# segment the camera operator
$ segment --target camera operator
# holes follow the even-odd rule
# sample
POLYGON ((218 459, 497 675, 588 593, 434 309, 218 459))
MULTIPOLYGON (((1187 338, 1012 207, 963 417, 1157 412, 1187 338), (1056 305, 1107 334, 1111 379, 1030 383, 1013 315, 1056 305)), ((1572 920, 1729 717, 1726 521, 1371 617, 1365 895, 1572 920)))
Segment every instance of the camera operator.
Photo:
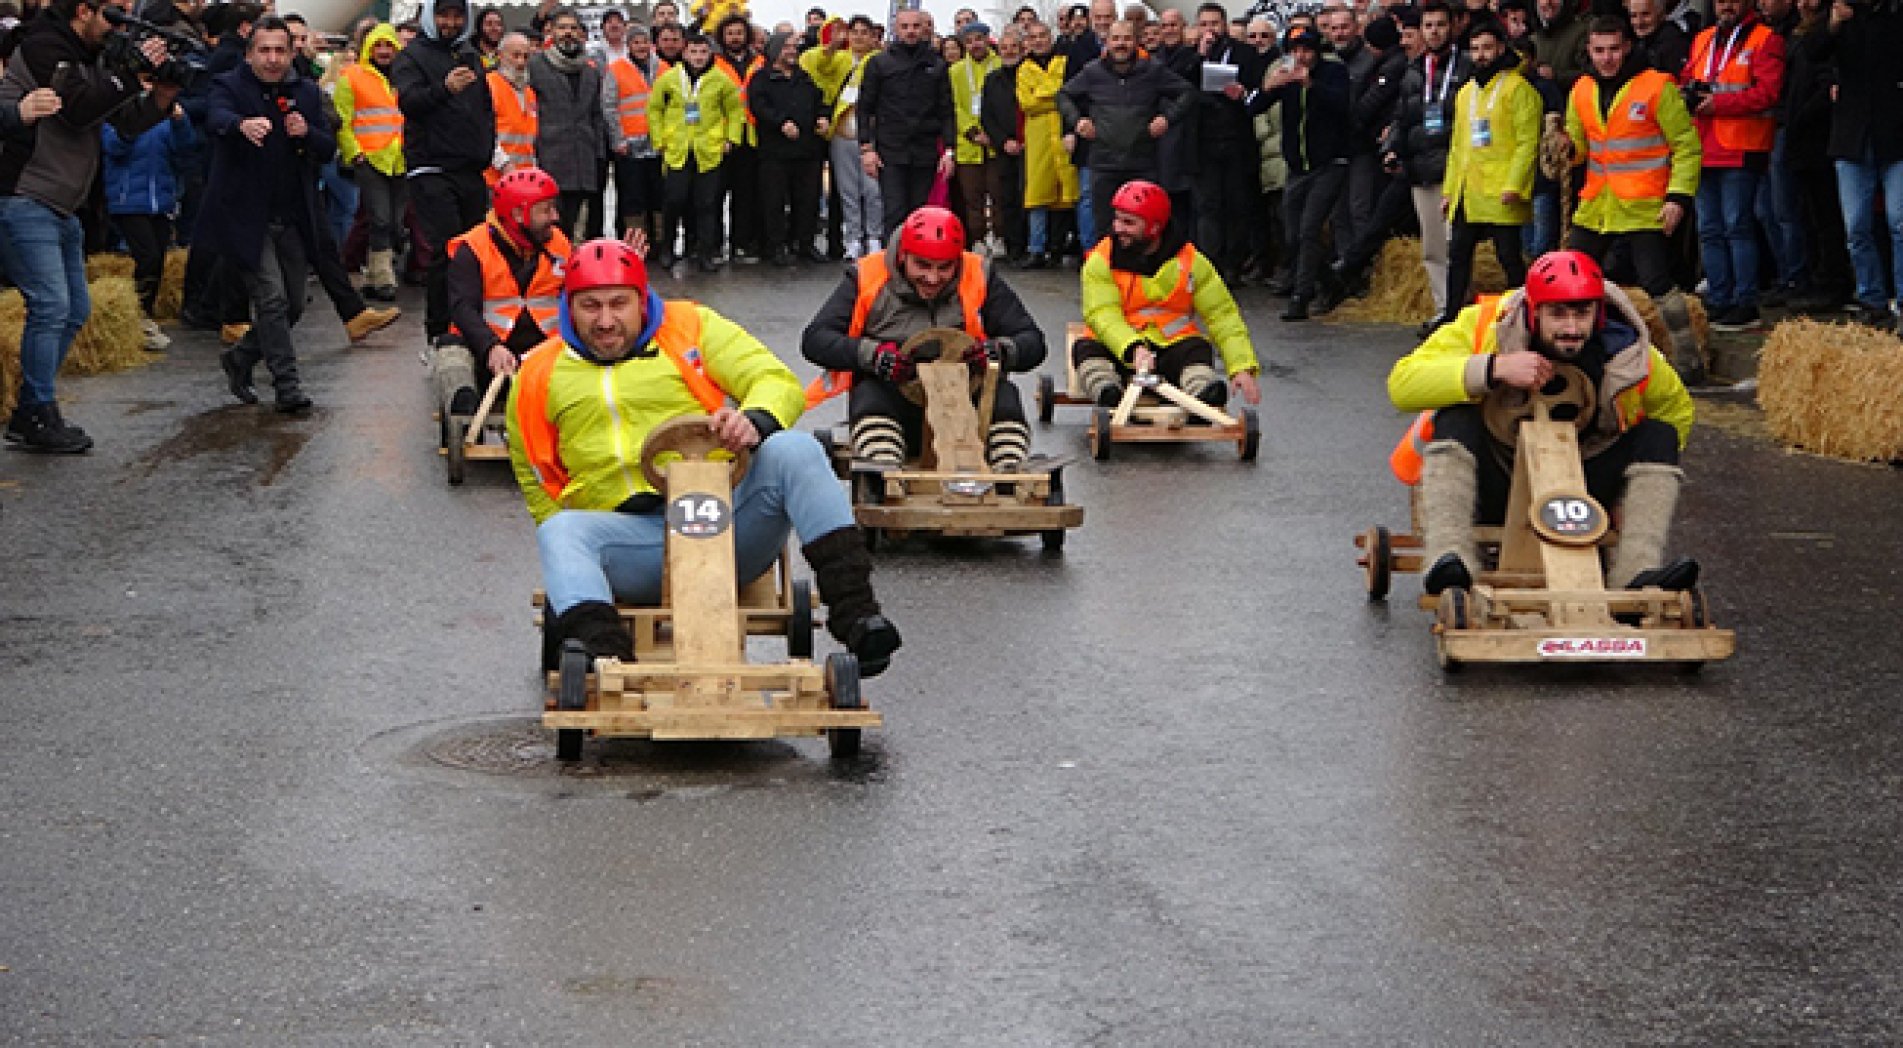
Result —
POLYGON ((28 130, 7 137, 0 151, 0 264, 20 287, 27 309, 21 341, 22 384, 18 406, 5 426, 4 438, 34 452, 82 453, 94 443, 84 431, 63 421, 56 403, 55 384, 58 370, 91 309, 85 271, 82 227, 76 213, 90 193, 101 159, 101 125, 110 119, 122 135, 137 136, 168 115, 180 89, 175 84, 155 83, 149 90, 140 82, 140 71, 162 67, 169 57, 163 40, 147 39, 135 47, 122 38, 109 48, 113 31, 101 0, 54 0, 22 31, 18 50, 0 82, 0 108, 13 108, 39 88, 52 88, 61 101, 57 113, 38 118, 28 130))

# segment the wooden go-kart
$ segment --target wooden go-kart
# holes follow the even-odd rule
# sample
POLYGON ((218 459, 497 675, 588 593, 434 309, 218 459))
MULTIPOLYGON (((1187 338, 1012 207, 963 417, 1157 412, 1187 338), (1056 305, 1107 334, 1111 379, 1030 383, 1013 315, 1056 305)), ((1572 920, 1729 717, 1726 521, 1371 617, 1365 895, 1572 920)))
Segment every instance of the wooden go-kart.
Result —
POLYGON ((455 487, 464 483, 466 466, 469 461, 507 461, 510 457, 506 436, 504 412, 496 410, 496 402, 508 380, 507 376, 498 374, 492 379, 474 415, 461 415, 438 409, 436 416, 440 429, 439 454, 444 455, 448 483, 455 487))
POLYGON ((921 455, 903 467, 852 459, 850 438, 824 431, 820 438, 829 448, 836 468, 850 481, 856 521, 864 531, 868 545, 875 548, 883 538, 923 532, 958 537, 1039 536, 1044 550, 1061 550, 1068 530, 1083 524, 1083 507, 1065 504, 1062 474, 1067 459, 1031 456, 1013 473, 992 472, 986 462, 986 436, 990 430, 1001 369, 994 361, 979 379, 979 403, 973 407, 970 369, 958 358, 974 341, 962 330, 936 327, 909 338, 904 348, 917 362, 918 379, 901 387, 908 398, 925 405, 921 455))
POLYGON ((1255 462, 1260 445, 1260 425, 1257 411, 1244 405, 1235 416, 1206 404, 1152 373, 1135 374, 1115 408, 1098 405, 1082 391, 1071 349, 1079 339, 1089 337, 1088 327, 1078 321, 1067 324, 1064 356, 1068 375, 1066 391, 1058 392, 1050 375, 1039 374, 1036 398, 1040 423, 1052 423, 1057 406, 1086 406, 1094 409, 1088 435, 1092 456, 1099 461, 1110 458, 1112 444, 1126 442, 1234 442, 1241 461, 1255 462))
MULTIPOLYGON (((1472 589, 1457 587, 1420 598, 1420 607, 1434 612, 1438 662, 1450 672, 1467 663, 1591 663, 1664 662, 1692 670, 1735 653, 1735 633, 1714 626, 1701 590, 1607 589, 1599 551, 1616 543, 1607 511, 1588 493, 1576 434, 1594 417, 1595 397, 1590 381, 1577 368, 1562 365, 1545 389, 1529 396, 1518 391, 1495 391, 1482 407, 1493 438, 1517 448, 1504 526, 1476 529, 1484 561, 1492 554, 1493 569, 1479 571, 1472 589)), ((1386 598, 1394 572, 1424 570, 1421 538, 1375 526, 1355 538, 1370 600, 1386 598)))
POLYGON ((750 455, 715 458, 720 446, 706 418, 681 418, 655 428, 642 450, 642 470, 667 503, 662 605, 658 607, 622 607, 620 613, 632 632, 635 662, 590 657, 577 641, 567 641, 549 678, 544 725, 557 731, 557 758, 571 762, 580 758, 584 734, 669 740, 755 739, 826 734, 833 757, 849 757, 858 753, 862 729, 882 725, 882 715, 864 707, 857 657, 847 651, 828 654, 822 667, 811 663, 815 625, 809 584, 791 581, 784 555, 776 568, 743 587, 737 579, 732 526, 732 489, 749 464, 750 455), (788 662, 750 663, 745 652, 748 635, 783 635, 788 639, 788 662))

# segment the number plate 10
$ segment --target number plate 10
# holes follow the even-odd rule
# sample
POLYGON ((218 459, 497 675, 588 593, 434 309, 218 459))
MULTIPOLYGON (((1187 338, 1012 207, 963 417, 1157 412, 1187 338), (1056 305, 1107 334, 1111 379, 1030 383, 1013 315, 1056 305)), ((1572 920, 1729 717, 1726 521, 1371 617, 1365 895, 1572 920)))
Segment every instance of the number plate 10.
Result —
POLYGON ((1563 545, 1589 545, 1597 542, 1607 530, 1608 522, 1606 513, 1597 501, 1586 495, 1554 495, 1543 499, 1532 522, 1535 532, 1548 541, 1563 545))

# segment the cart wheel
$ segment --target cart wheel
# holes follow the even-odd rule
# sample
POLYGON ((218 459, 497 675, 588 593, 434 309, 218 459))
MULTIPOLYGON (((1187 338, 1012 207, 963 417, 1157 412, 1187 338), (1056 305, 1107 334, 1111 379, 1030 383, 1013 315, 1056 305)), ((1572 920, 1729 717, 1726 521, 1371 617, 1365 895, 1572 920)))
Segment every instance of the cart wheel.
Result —
POLYGON ((1089 435, 1090 441, 1090 449, 1094 458, 1100 462, 1110 459, 1111 431, 1113 414, 1112 409, 1098 406, 1095 410, 1089 435))
MULTIPOLYGON (((587 704, 587 677, 591 661, 586 650, 578 640, 565 641, 561 652, 557 699, 557 710, 569 711, 585 709, 587 704)), ((557 759, 566 762, 575 762, 581 758, 584 729, 557 729, 557 759)))
MULTIPOLYGON (((1067 530, 1062 527, 1040 531, 1041 548, 1048 552, 1060 552, 1065 545, 1067 530)), ((1061 506, 1065 504, 1065 497, 1062 479, 1062 468, 1060 467, 1050 474, 1048 494, 1046 502, 1046 506, 1061 506)))
POLYGON ((1701 589, 1695 587, 1680 594, 1681 618, 1681 627, 1691 629, 1703 629, 1711 626, 1707 601, 1701 589))
POLYGON ((1365 570, 1366 590, 1370 601, 1383 601, 1390 590, 1392 574, 1392 542, 1389 529, 1377 525, 1366 532, 1364 538, 1365 570))
POLYGON ((884 499, 884 479, 881 473, 871 470, 861 470, 853 473, 851 486, 853 505, 876 506, 882 504, 884 499))
MULTIPOLYGON (((857 657, 849 652, 836 652, 826 656, 825 679, 833 709, 863 709, 863 700, 860 689, 860 674, 857 657)), ((830 756, 835 759, 849 759, 858 755, 860 749, 862 728, 834 728, 827 731, 830 756)))
POLYGON ((1472 600, 1468 590, 1462 587, 1451 587, 1440 593, 1437 608, 1437 618, 1444 630, 1465 630, 1472 627, 1472 600))
POLYGON ((1239 460, 1253 464, 1257 457, 1260 441, 1260 425, 1258 413, 1252 408, 1244 406, 1239 413, 1244 426, 1244 434, 1238 441, 1239 460))
POLYGON ((445 421, 447 480, 450 485, 459 486, 464 482, 466 462, 465 442, 468 422, 458 418, 451 418, 445 421))
POLYGON ((1053 421, 1055 406, 1054 380, 1048 374, 1040 374, 1037 379, 1036 400, 1038 411, 1038 419, 1041 424, 1048 425, 1053 421))
POLYGON ((788 653, 790 658, 810 659, 814 652, 814 627, 812 609, 811 582, 803 579, 792 582, 790 594, 791 611, 787 626, 788 653))

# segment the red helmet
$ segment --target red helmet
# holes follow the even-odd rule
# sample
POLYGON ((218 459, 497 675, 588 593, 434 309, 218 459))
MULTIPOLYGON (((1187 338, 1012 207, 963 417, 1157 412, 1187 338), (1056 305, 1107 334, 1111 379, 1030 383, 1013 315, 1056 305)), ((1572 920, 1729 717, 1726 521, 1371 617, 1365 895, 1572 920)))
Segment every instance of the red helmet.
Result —
POLYGON ((1599 265, 1587 254, 1574 250, 1557 250, 1542 255, 1529 268, 1525 284, 1525 294, 1529 307, 1536 308, 1544 303, 1596 300, 1603 299, 1605 281, 1599 265))
POLYGON ((581 291, 609 287, 635 287, 645 292, 648 286, 648 276, 644 260, 633 248, 621 241, 611 238, 598 238, 577 246, 566 262, 563 287, 566 297, 581 291))
POLYGON ((513 170, 501 176, 493 190, 493 208, 498 222, 507 233, 520 240, 527 239, 515 214, 517 208, 525 208, 542 201, 554 199, 559 195, 559 187, 555 179, 544 171, 533 166, 513 170))
POLYGON ((906 219, 901 228, 899 246, 902 253, 933 261, 952 261, 961 257, 965 244, 965 231, 961 221, 948 209, 936 206, 925 206, 916 210, 906 219))
POLYGON ((1143 180, 1136 180, 1125 183, 1114 195, 1111 202, 1113 210, 1129 213, 1143 220, 1153 233, 1169 222, 1171 215, 1171 203, 1168 195, 1158 184, 1143 180))

